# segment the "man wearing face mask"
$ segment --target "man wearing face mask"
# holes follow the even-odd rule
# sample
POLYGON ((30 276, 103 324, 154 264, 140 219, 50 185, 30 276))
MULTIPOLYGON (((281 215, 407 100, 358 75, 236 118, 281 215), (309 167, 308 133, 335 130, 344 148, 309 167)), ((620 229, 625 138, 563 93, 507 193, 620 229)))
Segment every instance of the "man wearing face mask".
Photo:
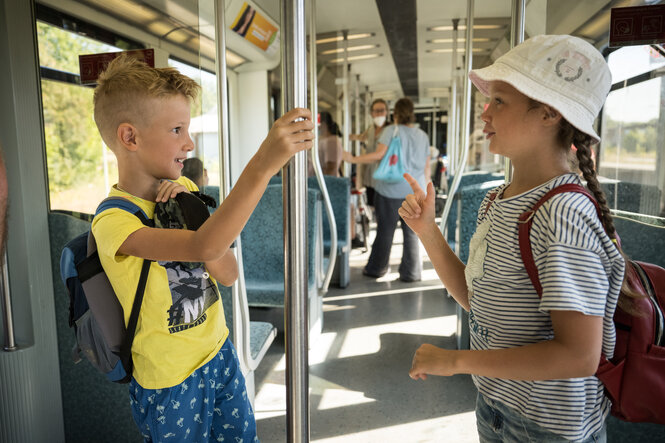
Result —
MULTIPOLYGON (((388 106, 385 100, 379 98, 373 101, 370 110, 373 121, 373 125, 369 127, 363 134, 352 134, 349 138, 353 141, 360 141, 365 144, 365 148, 362 153, 370 153, 376 151, 376 143, 381 132, 387 123, 388 106)), ((365 186, 366 190, 367 202, 370 206, 374 206, 374 185, 373 174, 379 163, 371 163, 363 165, 361 174, 358 174, 362 181, 356 186, 360 187, 365 186)))

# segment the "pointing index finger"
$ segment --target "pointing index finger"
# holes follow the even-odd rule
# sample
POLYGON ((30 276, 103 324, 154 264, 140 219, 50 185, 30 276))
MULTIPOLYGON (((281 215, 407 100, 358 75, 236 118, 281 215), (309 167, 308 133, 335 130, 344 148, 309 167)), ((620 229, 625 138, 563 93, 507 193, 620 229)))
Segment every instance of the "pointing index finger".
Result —
POLYGON ((405 173, 403 176, 408 183, 411 187, 415 194, 419 195, 424 194, 424 192, 418 183, 409 173, 405 173))

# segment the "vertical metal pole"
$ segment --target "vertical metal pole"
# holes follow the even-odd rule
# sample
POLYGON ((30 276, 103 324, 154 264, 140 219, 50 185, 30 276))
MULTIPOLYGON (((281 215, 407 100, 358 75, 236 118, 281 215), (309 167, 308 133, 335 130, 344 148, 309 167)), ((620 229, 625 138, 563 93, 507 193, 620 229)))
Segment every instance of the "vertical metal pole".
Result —
MULTIPOLYGON (((349 146, 349 138, 350 132, 349 128, 350 122, 349 110, 350 106, 349 97, 349 80, 350 66, 348 62, 348 30, 343 30, 343 45, 344 51, 343 74, 343 93, 342 104, 343 120, 342 124, 343 140, 343 149, 346 151, 350 151, 349 146)), ((344 177, 351 177, 351 166, 348 162, 344 162, 344 177)))
MULTIPOLYGON (((462 125, 459 145, 461 157, 457 166, 455 176, 451 185, 442 216, 441 223, 441 229, 444 234, 447 226, 447 221, 452 205, 454 199, 453 197, 456 191, 464 171, 469 150, 469 135, 471 108, 471 83, 467 74, 464 81, 461 120, 462 125)), ((467 0, 466 41, 465 73, 468 73, 472 67, 472 63, 474 7, 474 0, 467 0)))
POLYGON ((457 171, 456 167, 457 165, 458 139, 459 130, 458 125, 458 107, 457 78, 457 66, 458 58, 457 53, 458 29, 459 19, 453 19, 453 43, 452 52, 451 75, 450 109, 448 121, 448 125, 450 129, 449 133, 448 148, 447 152, 449 167, 449 173, 454 175, 457 171))
MULTIPOLYGON (((524 38, 526 0, 512 0, 510 44, 511 49, 523 42, 524 38)), ((513 168, 510 159, 506 157, 504 158, 505 180, 506 182, 510 182, 512 178, 513 168)))
POLYGON ((2 293, 4 336, 5 338, 3 348, 6 351, 13 351, 17 349, 15 340, 11 302, 9 282, 8 263, 8 256, 6 250, 5 250, 0 258, 1 271, 0 278, 0 289, 2 293))
MULTIPOLYGON (((359 89, 360 79, 360 75, 356 73, 355 92, 355 114, 354 123, 355 133, 357 134, 361 133, 360 124, 360 93, 359 89)), ((360 141, 356 140, 354 144, 354 155, 360 155, 360 141)))
POLYGON ((369 125, 374 123, 370 120, 368 122, 368 117, 371 117, 370 113, 371 109, 371 104, 372 100, 371 98, 371 94, 369 90, 369 85, 365 85, 365 90, 363 108, 363 131, 367 130, 368 126, 369 125))
POLYGON ((437 118, 438 102, 438 98, 434 98, 433 108, 432 115, 432 146, 437 147, 437 118))
MULTIPOLYGON (((218 143, 220 178, 220 203, 226 198, 231 190, 231 173, 230 169, 231 159, 231 150, 229 140, 228 107, 227 71, 226 58, 225 21, 225 0, 214 1, 215 24, 217 97, 218 101, 218 143)), ((241 238, 237 237, 233 251, 239 268, 239 275, 232 287, 232 297, 234 344, 237 350, 242 372, 246 374, 256 368, 256 364, 251 357, 249 323, 249 310, 246 301, 242 260, 241 238)), ((251 401, 253 402, 253 392, 250 392, 251 401)))
MULTIPOLYGON (((306 180, 307 170, 306 152, 300 152, 294 156, 283 170, 285 273, 285 308, 287 416, 287 441, 298 443, 309 441, 308 364, 308 333, 307 280, 307 184, 306 180)), ((281 0, 281 48, 282 114, 295 107, 307 107, 306 43, 305 24, 305 0, 281 0)))

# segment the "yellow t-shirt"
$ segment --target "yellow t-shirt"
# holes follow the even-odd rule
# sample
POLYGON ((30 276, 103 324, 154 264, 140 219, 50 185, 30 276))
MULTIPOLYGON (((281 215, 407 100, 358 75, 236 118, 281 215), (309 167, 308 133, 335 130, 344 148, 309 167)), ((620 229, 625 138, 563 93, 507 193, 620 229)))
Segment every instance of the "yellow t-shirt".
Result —
MULTIPOLYGON (((132 349, 134 368, 133 376, 142 387, 149 389, 158 389, 174 386, 181 383, 196 369, 211 360, 217 353, 228 336, 220 295, 213 277, 205 278, 202 268, 191 270, 181 266, 176 262, 152 262, 149 274, 132 349)), ((94 217, 92 225, 101 263, 123 308, 126 324, 129 319, 143 262, 142 258, 117 254, 118 249, 131 234, 144 226, 138 218, 126 211, 118 208, 111 208, 94 217)), ((114 186, 108 195, 127 198, 141 208, 150 219, 154 216, 155 203, 131 195, 114 186)), ((184 176, 176 181, 191 191, 198 191, 196 185, 184 176)))

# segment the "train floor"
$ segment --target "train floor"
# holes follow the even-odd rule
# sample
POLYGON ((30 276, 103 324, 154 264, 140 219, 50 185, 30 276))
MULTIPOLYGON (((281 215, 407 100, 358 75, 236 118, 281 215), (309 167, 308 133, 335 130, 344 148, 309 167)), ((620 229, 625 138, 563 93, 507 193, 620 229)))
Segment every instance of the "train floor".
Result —
MULTIPOLYGON (((443 287, 423 250, 424 271, 421 283, 406 283, 399 281, 397 272, 402 250, 401 231, 397 230, 390 260, 392 272, 377 280, 363 276, 362 270, 370 253, 354 248, 351 257, 351 282, 345 290, 332 286, 324 298, 324 319, 323 332, 310 346, 310 439, 317 442, 478 442, 474 413, 476 390, 469 376, 431 377, 424 381, 413 381, 407 376, 413 354, 421 343, 430 343, 451 349, 455 348, 456 315, 454 301, 443 294, 443 287)), ((280 311, 270 313, 252 311, 252 317, 258 315, 278 326, 281 331, 256 372, 256 394, 255 409, 259 437, 263 443, 286 442, 286 405, 283 318, 280 311)))

